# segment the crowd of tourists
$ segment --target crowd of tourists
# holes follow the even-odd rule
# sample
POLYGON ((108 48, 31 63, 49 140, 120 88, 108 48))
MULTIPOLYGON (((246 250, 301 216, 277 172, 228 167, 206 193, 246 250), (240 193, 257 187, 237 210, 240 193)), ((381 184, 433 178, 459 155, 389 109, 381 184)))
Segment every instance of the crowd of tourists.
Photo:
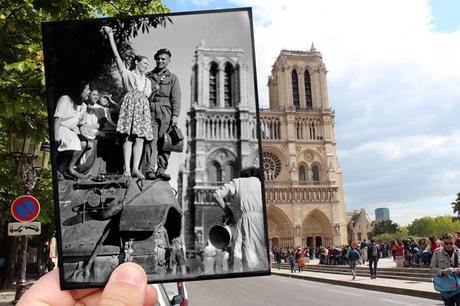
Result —
MULTIPOLYGON (((330 265, 350 265, 350 253, 353 248, 353 244, 356 244, 356 249, 358 249, 360 254, 357 264, 365 264, 369 262, 369 257, 372 257, 369 252, 369 246, 372 242, 365 239, 354 243, 350 242, 346 245, 325 247, 321 246, 317 248, 301 246, 286 248, 279 248, 275 247, 271 249, 274 262, 279 266, 282 263, 289 263, 291 267, 291 272, 300 271, 305 267, 308 260, 319 259, 319 264, 330 265)), ((377 258, 392 258, 397 267, 429 267, 430 265, 432 256, 435 250, 441 246, 441 242, 434 234, 433 236, 417 239, 412 238, 399 241, 395 240, 391 241, 379 241, 372 244, 376 246, 377 258)), ((460 248, 460 233, 455 234, 455 245, 460 248)))

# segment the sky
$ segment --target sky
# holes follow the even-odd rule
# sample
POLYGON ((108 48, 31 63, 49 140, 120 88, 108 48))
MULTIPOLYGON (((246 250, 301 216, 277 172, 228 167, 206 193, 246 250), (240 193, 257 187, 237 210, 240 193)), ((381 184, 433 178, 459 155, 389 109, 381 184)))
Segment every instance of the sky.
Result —
POLYGON ((265 84, 271 68, 281 49, 296 50, 309 50, 313 42, 322 55, 328 71, 329 102, 336 114, 336 134, 338 158, 343 173, 346 211, 364 208, 373 220, 375 207, 389 207, 391 219, 403 226, 420 217, 452 214, 451 204, 460 190, 460 124, 457 119, 460 115, 460 1, 454 0, 347 0, 325 0, 321 1, 305 0, 266 1, 262 0, 175 0, 167 0, 163 2, 173 12, 241 7, 253 7, 257 77, 258 81, 259 104, 264 107, 268 106, 268 90, 265 84))
MULTIPOLYGON (((247 9, 230 12, 199 14, 191 14, 170 16, 172 23, 168 23, 166 27, 160 27, 151 30, 147 33, 142 34, 130 40, 137 54, 148 56, 150 69, 155 68, 154 54, 158 49, 165 48, 169 49, 172 55, 168 69, 178 77, 181 91, 181 111, 179 117, 179 126, 184 135, 186 134, 186 126, 187 113, 191 105, 191 80, 194 52, 197 46, 204 43, 204 47, 237 48, 245 51, 245 59, 248 66, 248 80, 247 84, 248 96, 247 102, 250 109, 256 110, 256 103, 254 93, 255 89, 252 76, 254 75, 252 58, 253 48, 250 27, 250 20, 247 9)), ((185 164, 186 152, 180 153, 173 152, 170 157, 167 171, 171 176, 170 185, 177 190, 177 180, 179 168, 185 164)))

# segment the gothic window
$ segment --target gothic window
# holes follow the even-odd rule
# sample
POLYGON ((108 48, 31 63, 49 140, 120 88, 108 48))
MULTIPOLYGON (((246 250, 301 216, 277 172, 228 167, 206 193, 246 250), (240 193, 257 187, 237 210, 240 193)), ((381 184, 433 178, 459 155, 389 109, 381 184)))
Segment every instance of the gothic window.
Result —
POLYGON ((296 71, 295 68, 292 72, 292 85, 293 99, 293 103, 296 109, 300 108, 299 95, 298 76, 296 71))
POLYGON ((308 70, 305 70, 304 75, 304 79, 305 93, 306 103, 307 109, 311 109, 313 108, 312 97, 312 92, 310 76, 308 70))
POLYGON ((194 78, 193 85, 193 102, 198 102, 198 65, 194 65, 193 70, 193 80, 194 78))
POLYGON ((299 182, 304 182, 306 181, 305 172, 305 168, 302 164, 299 168, 299 182))
POLYGON ((211 107, 216 106, 217 106, 217 85, 218 67, 217 65, 214 61, 211 65, 209 73, 209 103, 211 107))
POLYGON ((274 154, 270 152, 263 152, 263 165, 265 180, 275 180, 279 175, 281 171, 281 162, 278 157, 274 154))
POLYGON ((232 88, 233 72, 233 68, 231 64, 227 63, 225 66, 224 81, 224 94, 225 106, 227 107, 231 107, 233 103, 232 88))
POLYGON ((240 90, 241 86, 240 81, 240 67, 241 66, 237 65, 236 66, 233 73, 232 90, 232 104, 234 105, 238 105, 240 101, 240 90))
POLYGON ((220 164, 216 161, 212 161, 208 166, 208 171, 207 169, 208 177, 208 182, 221 182, 222 180, 222 170, 220 164))
POLYGON ((314 182, 319 183, 320 179, 318 166, 317 165, 313 165, 312 168, 312 178, 314 182))
POLYGON ((228 181, 229 181, 235 177, 235 164, 232 162, 227 162, 224 166, 224 170, 223 181, 227 182, 228 181))

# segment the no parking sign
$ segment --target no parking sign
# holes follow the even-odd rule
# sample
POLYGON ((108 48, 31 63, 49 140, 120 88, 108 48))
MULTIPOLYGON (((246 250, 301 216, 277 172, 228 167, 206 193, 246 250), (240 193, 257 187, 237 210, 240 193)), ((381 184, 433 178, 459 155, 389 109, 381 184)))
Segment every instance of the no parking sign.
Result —
POLYGON ((11 213, 14 218, 18 221, 23 222, 28 222, 32 221, 39 215, 40 209, 40 205, 38 201, 35 197, 28 195, 23 195, 14 200, 11 206, 11 213))

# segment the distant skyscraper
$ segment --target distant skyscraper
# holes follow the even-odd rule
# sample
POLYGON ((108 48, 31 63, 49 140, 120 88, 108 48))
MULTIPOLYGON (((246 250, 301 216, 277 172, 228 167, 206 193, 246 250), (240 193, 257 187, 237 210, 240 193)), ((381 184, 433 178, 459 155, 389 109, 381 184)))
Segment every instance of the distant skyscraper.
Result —
POLYGON ((389 209, 387 208, 378 208, 376 209, 375 210, 375 218, 377 221, 384 220, 390 220, 390 216, 389 209))

